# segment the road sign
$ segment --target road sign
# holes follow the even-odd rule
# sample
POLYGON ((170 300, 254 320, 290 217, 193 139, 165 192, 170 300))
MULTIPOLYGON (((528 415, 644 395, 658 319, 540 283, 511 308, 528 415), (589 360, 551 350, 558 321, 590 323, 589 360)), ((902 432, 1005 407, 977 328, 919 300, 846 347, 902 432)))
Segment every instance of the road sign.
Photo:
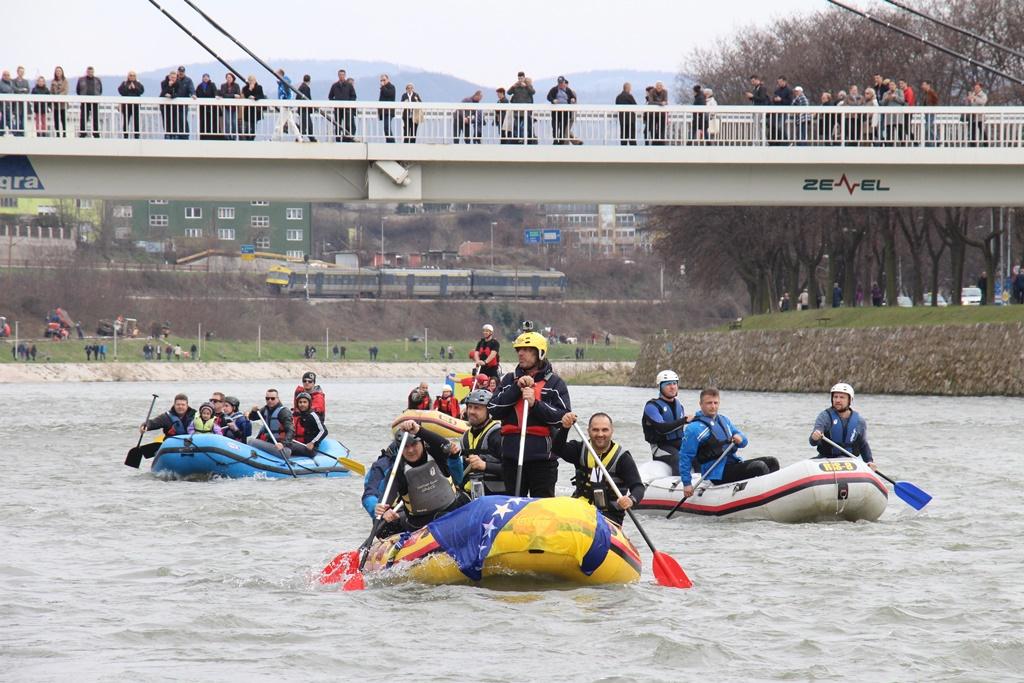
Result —
POLYGON ((524 244, 542 244, 542 235, 543 231, 540 229, 526 229, 524 232, 524 244))
POLYGON ((241 259, 247 261, 254 260, 255 256, 255 246, 251 244, 241 244, 240 247, 241 259))
POLYGON ((545 244, 560 244, 561 240, 561 233, 560 229, 543 229, 542 242, 545 244))

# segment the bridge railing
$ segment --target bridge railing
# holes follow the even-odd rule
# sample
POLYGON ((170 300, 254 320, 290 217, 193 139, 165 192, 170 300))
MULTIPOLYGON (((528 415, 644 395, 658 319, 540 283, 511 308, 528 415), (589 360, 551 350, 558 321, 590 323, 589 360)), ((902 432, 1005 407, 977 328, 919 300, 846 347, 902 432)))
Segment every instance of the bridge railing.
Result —
POLYGON ((496 144, 668 146, 689 145, 760 147, 776 146, 955 147, 1021 147, 1024 143, 1024 107, 735 107, 571 105, 567 106, 482 103, 410 103, 148 98, 0 95, 0 134, 46 138, 75 137, 156 140, 304 141, 321 143, 496 144))

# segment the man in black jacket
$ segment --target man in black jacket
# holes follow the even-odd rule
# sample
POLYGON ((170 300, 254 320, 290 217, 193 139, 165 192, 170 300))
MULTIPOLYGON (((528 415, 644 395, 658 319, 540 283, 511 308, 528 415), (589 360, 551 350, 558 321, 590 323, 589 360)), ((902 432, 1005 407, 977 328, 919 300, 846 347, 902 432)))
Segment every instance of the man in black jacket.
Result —
POLYGON ((477 389, 469 394, 465 400, 466 408, 466 418, 470 428, 462 435, 460 443, 463 456, 466 460, 466 469, 468 475, 465 487, 474 497, 478 497, 481 485, 483 495, 506 494, 501 458, 502 439, 499 422, 490 418, 487 407, 493 395, 485 389, 477 389))
POLYGON ((636 465, 630 453, 613 440, 613 425, 611 417, 604 413, 596 413, 591 416, 588 427, 588 436, 594 451, 600 458, 622 496, 616 497, 613 489, 597 465, 585 443, 578 441, 566 441, 567 432, 577 420, 577 416, 570 411, 563 416, 561 423, 564 428, 554 440, 553 449, 562 459, 576 466, 576 474, 573 481, 576 487, 572 497, 584 498, 596 507, 609 519, 620 525, 624 522, 625 511, 642 501, 645 489, 636 465))
MULTIPOLYGON (((618 113, 620 140, 620 144, 624 146, 629 145, 636 145, 636 114, 631 112, 618 113)), ((626 106, 636 106, 637 102, 631 92, 631 84, 627 82, 623 84, 623 89, 615 100, 615 105, 626 106)))
MULTIPOLYGON (((572 125, 572 115, 570 111, 563 111, 557 110, 552 112, 552 124, 554 144, 559 145, 568 144, 572 125)), ((572 89, 568 87, 568 81, 560 75, 557 79, 557 84, 550 89, 546 98, 548 102, 559 107, 577 104, 576 95, 572 89)))
MULTIPOLYGON (((380 81, 379 101, 384 102, 396 102, 396 92, 394 84, 390 82, 388 74, 381 74, 380 81)), ((387 143, 394 143, 395 141, 391 131, 391 126, 394 115, 394 109, 389 107, 378 109, 378 117, 383 123, 383 131, 387 143)))
POLYGON ((569 393, 565 382, 556 374, 546 357, 547 343, 545 337, 524 325, 525 331, 512 343, 520 359, 515 371, 505 375, 488 405, 488 411, 493 418, 501 420, 503 474, 507 491, 514 495, 528 495, 534 497, 553 497, 557 476, 557 457, 551 454, 552 437, 561 426, 561 417, 571 409, 569 393), (523 469, 519 473, 518 456, 522 435, 524 402, 529 405, 526 426, 523 469), (521 477, 521 485, 517 488, 517 477, 521 477))
POLYGON ((194 419, 196 411, 188 405, 188 397, 184 394, 176 394, 172 408, 166 412, 151 419, 140 426, 140 433, 156 429, 161 429, 166 437, 178 435, 187 435, 187 429, 194 419))
MULTIPOLYGON (((520 111, 513 114, 513 127, 512 136, 517 144, 537 144, 533 128, 533 113, 520 111)), ((507 92, 510 104, 533 104, 535 91, 531 79, 526 76, 524 72, 520 70, 516 83, 509 87, 507 92)))
MULTIPOLYGON (((134 134, 130 137, 139 138, 139 110, 140 108, 138 104, 128 104, 121 106, 123 136, 129 139, 129 120, 132 121, 134 134)), ((136 71, 129 71, 126 80, 122 82, 118 88, 118 93, 124 97, 139 97, 143 95, 145 89, 142 83, 136 79, 136 71)))
MULTIPOLYGON (((347 108, 340 110, 334 110, 332 117, 335 131, 335 142, 353 142, 356 130, 355 121, 355 110, 347 108)), ((348 80, 346 71, 343 69, 338 71, 338 79, 332 86, 329 92, 328 99, 332 101, 355 101, 357 97, 354 85, 348 80)))

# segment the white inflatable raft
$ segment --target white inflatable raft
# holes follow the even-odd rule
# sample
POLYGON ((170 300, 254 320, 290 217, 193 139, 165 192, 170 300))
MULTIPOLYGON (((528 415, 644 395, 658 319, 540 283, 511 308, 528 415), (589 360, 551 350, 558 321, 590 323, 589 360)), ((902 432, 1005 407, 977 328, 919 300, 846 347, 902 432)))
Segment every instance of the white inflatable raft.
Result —
MULTIPOLYGON (((843 458, 803 460, 766 475, 733 483, 711 486, 710 481, 698 487, 695 493, 676 513, 795 523, 840 520, 876 520, 887 506, 888 492, 884 482, 861 459, 843 458)), ((636 509, 668 513, 684 495, 678 476, 672 476, 668 465, 660 462, 647 462, 638 469, 647 487, 644 497, 636 509)), ((695 483, 699 475, 694 474, 695 483)))

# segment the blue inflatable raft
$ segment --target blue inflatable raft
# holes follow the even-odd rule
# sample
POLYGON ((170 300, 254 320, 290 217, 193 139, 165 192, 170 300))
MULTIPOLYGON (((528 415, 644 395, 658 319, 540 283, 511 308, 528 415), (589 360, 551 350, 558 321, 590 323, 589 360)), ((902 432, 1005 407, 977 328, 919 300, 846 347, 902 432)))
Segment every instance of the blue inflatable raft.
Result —
POLYGON ((204 479, 213 477, 240 478, 344 477, 349 476, 350 471, 335 458, 348 456, 347 450, 332 438, 325 439, 320 445, 320 452, 313 457, 293 456, 287 461, 268 444, 248 445, 217 434, 195 434, 193 435, 168 437, 161 445, 153 459, 152 470, 157 475, 188 479, 204 479))

